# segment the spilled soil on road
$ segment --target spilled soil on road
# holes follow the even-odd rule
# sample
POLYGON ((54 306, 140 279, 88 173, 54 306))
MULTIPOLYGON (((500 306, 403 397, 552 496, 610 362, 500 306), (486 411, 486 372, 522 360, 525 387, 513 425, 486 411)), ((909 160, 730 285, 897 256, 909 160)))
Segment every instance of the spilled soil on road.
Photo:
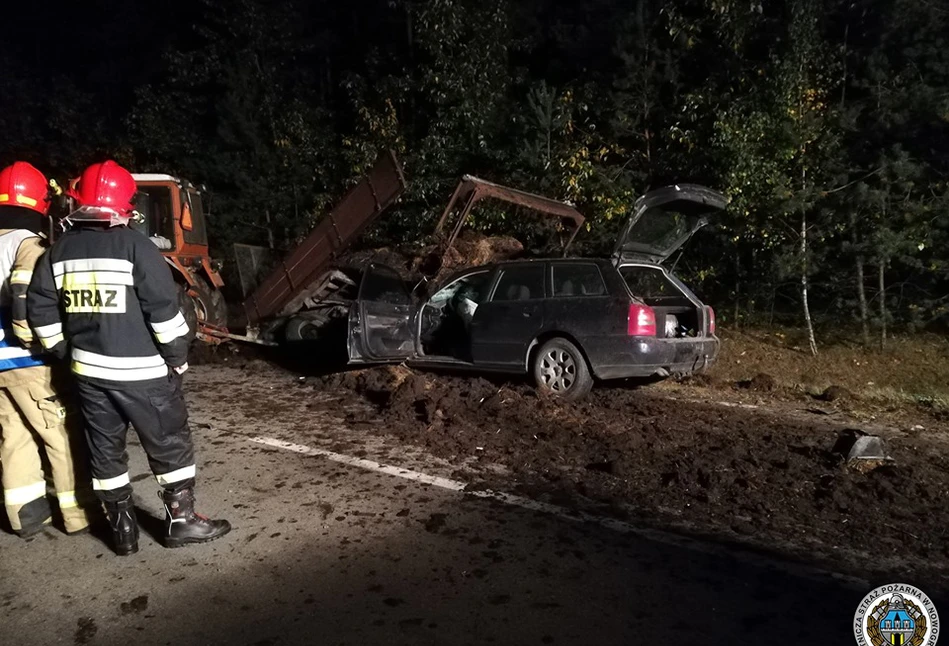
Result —
POLYGON ((338 390, 347 398, 358 397, 371 404, 373 414, 348 413, 350 421, 424 448, 435 455, 467 466, 463 477, 477 486, 513 490, 563 504, 582 499, 633 522, 675 527, 822 562, 864 573, 915 572, 919 579, 944 587, 949 571, 949 508, 943 502, 949 488, 949 465, 945 443, 934 441, 932 430, 894 431, 886 438, 893 462, 868 470, 853 468, 833 448, 848 424, 827 417, 790 415, 777 410, 743 408, 671 399, 652 388, 596 388, 586 400, 573 404, 542 396, 526 383, 493 382, 483 378, 436 375, 389 367, 323 377, 318 388, 338 390))

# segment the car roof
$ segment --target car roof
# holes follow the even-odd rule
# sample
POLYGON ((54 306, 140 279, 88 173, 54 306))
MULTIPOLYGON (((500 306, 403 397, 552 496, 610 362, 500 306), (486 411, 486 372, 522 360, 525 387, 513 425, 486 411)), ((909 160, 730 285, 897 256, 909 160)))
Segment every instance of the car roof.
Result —
POLYGON ((546 263, 586 263, 595 264, 601 267, 608 267, 612 266, 612 260, 601 258, 577 257, 546 257, 544 258, 534 258, 516 259, 496 262, 462 268, 452 273, 439 283, 446 284, 468 274, 483 271, 494 271, 495 269, 513 266, 546 263))
POLYGON ((611 265, 612 263, 609 259, 601 258, 579 257, 548 257, 544 258, 531 258, 507 260, 474 267, 471 269, 484 268, 495 268, 516 265, 540 263, 591 263, 601 265, 611 265))

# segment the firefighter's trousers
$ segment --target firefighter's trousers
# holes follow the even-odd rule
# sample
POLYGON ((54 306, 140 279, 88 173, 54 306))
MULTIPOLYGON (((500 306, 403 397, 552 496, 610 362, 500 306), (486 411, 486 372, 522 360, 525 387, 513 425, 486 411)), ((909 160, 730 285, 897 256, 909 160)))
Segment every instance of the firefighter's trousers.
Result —
POLYGON ((147 456, 152 471, 163 488, 176 491, 193 485, 195 474, 194 454, 186 406, 183 395, 180 376, 170 373, 166 380, 147 386, 134 386, 123 389, 107 388, 81 380, 78 387, 91 459, 93 489, 101 500, 107 503, 116 502, 132 494, 126 449, 128 426, 132 425, 136 431, 147 456))
POLYGON ((5 507, 12 528, 18 532, 31 530, 49 521, 51 512, 43 468, 43 456, 47 460, 66 531, 72 532, 86 528, 99 505, 90 491, 85 443, 81 433, 77 411, 67 416, 67 408, 54 389, 52 381, 52 368, 44 366, 35 366, 0 372, 0 459, 5 507))

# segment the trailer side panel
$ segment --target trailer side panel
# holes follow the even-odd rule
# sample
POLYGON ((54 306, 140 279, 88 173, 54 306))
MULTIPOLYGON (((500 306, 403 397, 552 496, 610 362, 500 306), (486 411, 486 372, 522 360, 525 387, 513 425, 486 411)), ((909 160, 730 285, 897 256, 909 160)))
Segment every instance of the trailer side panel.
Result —
POLYGON ((260 284, 243 305, 249 327, 277 313, 309 286, 310 281, 321 275, 336 256, 345 250, 362 232, 371 223, 403 193, 406 186, 404 177, 394 153, 390 151, 381 155, 368 175, 362 178, 315 228, 260 284))

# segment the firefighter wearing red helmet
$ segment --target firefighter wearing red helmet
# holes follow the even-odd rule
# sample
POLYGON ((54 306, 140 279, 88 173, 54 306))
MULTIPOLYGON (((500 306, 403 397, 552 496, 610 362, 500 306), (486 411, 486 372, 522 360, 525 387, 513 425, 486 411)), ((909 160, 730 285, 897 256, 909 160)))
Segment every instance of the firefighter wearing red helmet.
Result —
POLYGON ((129 423, 134 426, 161 489, 166 512, 165 545, 171 547, 210 541, 229 532, 229 522, 209 519, 194 512, 195 458, 180 375, 186 370, 189 328, 179 308, 177 291, 170 269, 153 242, 127 225, 134 212, 132 201, 137 186, 131 174, 112 160, 89 166, 69 193, 79 206, 65 218, 69 229, 55 242, 35 271, 28 295, 29 320, 45 349, 60 357, 70 354, 72 370, 76 377, 91 457, 93 488, 104 503, 113 532, 114 550, 121 556, 138 551, 138 531, 125 450, 129 423))
POLYGON ((42 233, 49 207, 50 186, 45 175, 28 163, 19 161, 0 171, 0 345, 0 461, 3 465, 2 482, 6 513, 14 531, 21 536, 31 536, 51 522, 51 513, 42 461, 43 453, 47 459, 66 531, 71 534, 83 530, 90 524, 90 513, 96 506, 88 482, 83 442, 75 443, 77 428, 71 422, 78 417, 74 414, 67 419, 67 408, 64 404, 53 385, 55 373, 59 387, 59 372, 45 362, 27 323, 27 291, 35 266, 45 250, 42 233))

